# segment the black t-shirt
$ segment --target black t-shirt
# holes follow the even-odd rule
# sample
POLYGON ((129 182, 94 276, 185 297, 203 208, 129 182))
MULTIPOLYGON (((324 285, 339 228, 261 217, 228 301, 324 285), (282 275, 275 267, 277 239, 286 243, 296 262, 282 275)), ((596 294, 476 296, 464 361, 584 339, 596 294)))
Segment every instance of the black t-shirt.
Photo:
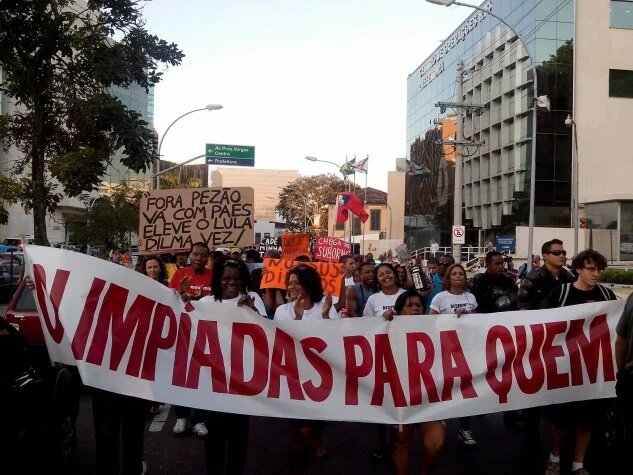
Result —
POLYGON ((505 273, 502 273, 494 276, 487 272, 486 273, 478 274, 472 278, 469 284, 470 290, 475 296, 478 304, 477 313, 490 313, 516 310, 516 302, 517 286, 514 278, 505 273))
POLYGON ((599 284, 594 287, 590 290, 581 290, 577 288, 572 284, 566 284, 552 290, 547 301, 547 308, 556 308, 566 306, 605 301, 612 300, 616 300, 615 294, 609 289, 599 284))

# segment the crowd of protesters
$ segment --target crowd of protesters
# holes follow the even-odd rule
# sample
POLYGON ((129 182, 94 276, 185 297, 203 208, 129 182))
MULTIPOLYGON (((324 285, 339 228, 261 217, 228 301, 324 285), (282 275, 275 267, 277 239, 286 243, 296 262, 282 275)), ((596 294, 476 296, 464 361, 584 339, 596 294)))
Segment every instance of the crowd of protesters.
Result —
MULTIPOLYGON (((262 256, 255 250, 212 251, 203 243, 194 243, 190 252, 176 255, 173 263, 165 263, 159 255, 144 256, 137 265, 136 270, 176 291, 184 301, 212 301, 249 308, 261 316, 276 321, 379 317, 390 321, 397 315, 432 317, 438 314, 450 314, 458 318, 469 313, 484 313, 551 308, 615 299, 613 292, 597 281, 608 264, 604 256, 593 250, 582 251, 572 259, 569 266, 562 240, 554 239, 543 244, 540 256, 533 256, 532 270, 514 269, 508 256, 493 249, 487 252, 480 267, 469 280, 466 268, 447 255, 431 255, 423 262, 420 258, 406 262, 375 262, 372 256, 341 256, 342 278, 340 298, 324 293, 318 272, 301 262, 310 261, 310 256, 298 256, 296 265, 288 273, 285 289, 260 289, 263 257, 280 258, 279 251, 269 251, 262 256), (422 279, 423 285, 415 286, 414 267, 422 279)), ((527 442, 538 444, 539 426, 545 420, 551 421, 550 453, 540 472, 549 475, 571 472, 576 475, 588 475, 584 458, 606 406, 603 400, 590 400, 504 413, 504 424, 525 431, 527 442), (566 436, 574 440, 571 467, 561 467, 561 448, 566 436)), ((119 473, 119 463, 122 473, 144 473, 146 468, 142 459, 145 418, 150 410, 156 414, 159 406, 131 397, 94 389, 93 404, 99 473, 119 473), (124 456, 119 462, 119 446, 124 456)), ((189 431, 205 439, 205 455, 208 473, 243 474, 247 456, 249 416, 174 406, 175 422, 172 433, 179 436, 189 431)), ((395 426, 388 437, 389 427, 375 423, 376 445, 371 457, 376 460, 391 459, 396 474, 409 474, 409 452, 417 431, 423 451, 419 473, 431 473, 442 453, 447 437, 445 420, 395 426)), ((324 421, 298 419, 289 421, 293 433, 289 445, 290 472, 304 473, 311 457, 326 457, 327 447, 323 440, 324 421)), ((633 295, 628 301, 617 328, 616 361, 618 369, 618 393, 625 399, 624 413, 629 419, 633 388, 633 295)), ((457 438, 466 446, 476 446, 477 442, 470 427, 470 416, 458 420, 457 438)))

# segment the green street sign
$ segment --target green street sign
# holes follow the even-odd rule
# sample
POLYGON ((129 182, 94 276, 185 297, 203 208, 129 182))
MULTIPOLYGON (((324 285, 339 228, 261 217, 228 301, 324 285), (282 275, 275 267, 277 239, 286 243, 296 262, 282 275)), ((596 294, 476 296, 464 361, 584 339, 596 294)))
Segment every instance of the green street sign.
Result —
POLYGON ((206 163, 209 165, 224 165, 237 166, 254 167, 255 151, 255 147, 253 146, 232 145, 220 144, 206 144, 206 163))

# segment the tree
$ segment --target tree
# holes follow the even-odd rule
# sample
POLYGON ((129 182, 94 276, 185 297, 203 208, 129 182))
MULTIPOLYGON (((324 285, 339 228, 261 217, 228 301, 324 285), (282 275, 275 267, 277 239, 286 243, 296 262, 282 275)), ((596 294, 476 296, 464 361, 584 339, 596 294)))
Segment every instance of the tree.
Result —
POLYGON ((121 250, 129 247, 131 234, 138 232, 140 200, 143 192, 137 188, 131 187, 123 181, 110 196, 102 196, 92 199, 86 195, 82 197, 88 208, 85 214, 74 215, 67 220, 67 228, 72 234, 72 243, 80 245, 95 245, 101 247, 102 254, 112 250, 121 250))
POLYGON ((0 224, 4 225, 8 223, 9 217, 9 213, 7 207, 8 204, 12 204, 17 201, 20 190, 20 184, 17 182, 3 175, 0 175, 0 224))
POLYGON ((277 213, 286 221, 287 229, 292 232, 303 232, 305 223, 313 230, 312 234, 317 234, 321 228, 326 228, 327 213, 323 206, 334 201, 337 194, 345 189, 344 181, 331 174, 321 174, 313 176, 302 177, 292 182, 283 188, 279 195, 279 202, 276 208, 277 213), (315 217, 319 220, 317 224, 315 217))
POLYGON ((36 244, 48 244, 46 232, 46 212, 53 212, 61 198, 60 185, 68 196, 77 196, 96 188, 115 151, 123 151, 122 163, 135 172, 146 171, 156 156, 156 142, 151 129, 138 112, 129 109, 109 91, 115 86, 126 88, 136 83, 147 90, 161 80, 160 66, 180 64, 184 54, 175 46, 145 31, 141 13, 145 0, 90 0, 86 3, 82 0, 0 0, 0 66, 4 75, 0 91, 13 101, 16 110, 0 120, 0 139, 5 150, 14 147, 23 155, 14 162, 12 174, 23 177, 17 198, 27 210, 33 210, 34 234, 36 244))
POLYGON ((166 173, 160 176, 160 188, 163 189, 191 188, 198 188, 203 186, 202 180, 197 177, 191 177, 187 179, 183 182, 180 176, 176 173, 166 173))

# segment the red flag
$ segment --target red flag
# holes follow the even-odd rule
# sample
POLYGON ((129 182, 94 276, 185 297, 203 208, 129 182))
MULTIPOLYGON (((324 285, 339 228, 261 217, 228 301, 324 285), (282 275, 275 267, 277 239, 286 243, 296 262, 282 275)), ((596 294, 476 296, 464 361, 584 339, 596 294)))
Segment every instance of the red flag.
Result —
POLYGON ((339 225, 347 221, 348 217, 348 211, 350 211, 354 214, 359 217, 362 222, 366 222, 369 217, 364 208, 363 204, 356 194, 349 192, 341 192, 337 198, 336 213, 335 224, 339 225))

